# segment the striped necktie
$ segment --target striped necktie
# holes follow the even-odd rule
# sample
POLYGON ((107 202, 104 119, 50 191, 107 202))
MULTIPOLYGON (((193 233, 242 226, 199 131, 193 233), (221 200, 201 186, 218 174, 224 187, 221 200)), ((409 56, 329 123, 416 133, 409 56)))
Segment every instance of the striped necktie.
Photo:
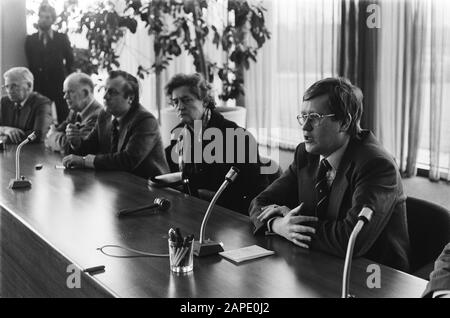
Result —
POLYGON ((117 119, 113 119, 112 123, 111 140, 111 153, 114 153, 118 151, 119 130, 119 123, 117 119))
POLYGON ((319 219, 325 217, 328 204, 329 195, 330 189, 329 185, 328 185, 327 172, 331 170, 332 168, 328 161, 326 159, 322 159, 320 163, 319 169, 317 175, 315 187, 316 193, 316 215, 319 219))

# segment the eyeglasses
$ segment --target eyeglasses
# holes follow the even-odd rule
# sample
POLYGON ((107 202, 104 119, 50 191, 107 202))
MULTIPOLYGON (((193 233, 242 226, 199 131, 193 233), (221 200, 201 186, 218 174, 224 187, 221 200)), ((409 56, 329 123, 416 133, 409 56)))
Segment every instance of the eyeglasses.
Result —
POLYGON ((8 90, 14 90, 18 89, 21 85, 21 84, 12 83, 14 84, 7 84, 2 86, 3 89, 8 90))
POLYGON ((174 107, 179 107, 180 103, 183 103, 184 105, 191 104, 194 100, 194 99, 188 96, 184 96, 184 97, 170 99, 169 102, 170 105, 174 107))
POLYGON ((334 114, 329 114, 323 115, 316 113, 310 113, 308 114, 301 114, 297 116, 297 119, 299 123, 301 126, 305 125, 308 120, 313 127, 316 127, 320 125, 323 118, 329 117, 333 117, 336 115, 334 114))

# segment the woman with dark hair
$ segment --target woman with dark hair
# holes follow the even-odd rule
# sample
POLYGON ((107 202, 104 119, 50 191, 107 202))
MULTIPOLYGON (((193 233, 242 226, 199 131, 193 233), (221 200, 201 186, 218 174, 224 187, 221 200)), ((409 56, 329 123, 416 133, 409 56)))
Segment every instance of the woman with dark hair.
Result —
POLYGON ((214 99, 211 95, 211 86, 204 80, 200 74, 178 74, 173 77, 166 86, 166 92, 171 104, 176 110, 181 123, 172 130, 172 138, 170 146, 166 150, 166 155, 171 172, 180 172, 176 178, 189 181, 184 187, 186 192, 204 199, 210 199, 223 182, 226 174, 233 165, 240 171, 236 180, 225 191, 219 200, 218 204, 247 215, 248 206, 251 200, 267 186, 268 178, 260 173, 260 163, 257 143, 253 136, 235 123, 224 118, 220 113, 216 111, 214 99))

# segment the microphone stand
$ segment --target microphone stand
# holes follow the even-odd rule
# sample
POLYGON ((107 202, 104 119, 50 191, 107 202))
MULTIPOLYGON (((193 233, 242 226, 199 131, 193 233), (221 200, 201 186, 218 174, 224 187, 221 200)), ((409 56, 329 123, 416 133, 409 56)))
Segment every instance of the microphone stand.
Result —
POLYGON ((203 219, 201 226, 200 233, 200 237, 199 241, 194 241, 194 256, 203 256, 215 254, 224 251, 223 247, 223 243, 205 239, 205 231, 208 220, 214 206, 219 197, 229 184, 235 180, 239 171, 236 167, 232 167, 225 177, 225 180, 216 193, 210 203, 203 219))
POLYGON ((31 187, 31 181, 26 179, 24 176, 20 176, 20 153, 23 146, 31 141, 35 140, 36 139, 36 135, 34 131, 23 141, 23 142, 18 145, 16 152, 16 158, 15 162, 16 168, 16 174, 15 179, 11 179, 9 184, 9 188, 15 189, 22 188, 27 188, 31 187))
POLYGON ((354 298, 354 296, 349 294, 349 287, 351 266, 354 246, 357 237, 359 233, 363 227, 366 223, 370 222, 373 212, 371 208, 364 206, 358 216, 358 221, 350 236, 346 254, 343 276, 342 291, 341 298, 354 298))

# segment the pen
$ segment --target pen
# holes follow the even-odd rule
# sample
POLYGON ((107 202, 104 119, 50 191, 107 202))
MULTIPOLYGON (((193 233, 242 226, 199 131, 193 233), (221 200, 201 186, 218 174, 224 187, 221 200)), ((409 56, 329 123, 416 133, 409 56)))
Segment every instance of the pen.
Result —
POLYGON ((99 265, 101 266, 97 266, 84 269, 83 272, 89 273, 90 274, 96 272, 103 271, 105 270, 105 266, 103 265, 99 265))
POLYGON ((177 241, 176 233, 174 229, 172 228, 170 228, 169 233, 169 235, 170 241, 175 242, 177 241))
POLYGON ((188 246, 189 238, 187 235, 186 238, 185 236, 182 243, 182 247, 187 247, 188 246))
POLYGON ((176 228, 175 230, 177 238, 177 243, 181 245, 183 241, 183 236, 182 238, 181 232, 179 228, 176 228))

